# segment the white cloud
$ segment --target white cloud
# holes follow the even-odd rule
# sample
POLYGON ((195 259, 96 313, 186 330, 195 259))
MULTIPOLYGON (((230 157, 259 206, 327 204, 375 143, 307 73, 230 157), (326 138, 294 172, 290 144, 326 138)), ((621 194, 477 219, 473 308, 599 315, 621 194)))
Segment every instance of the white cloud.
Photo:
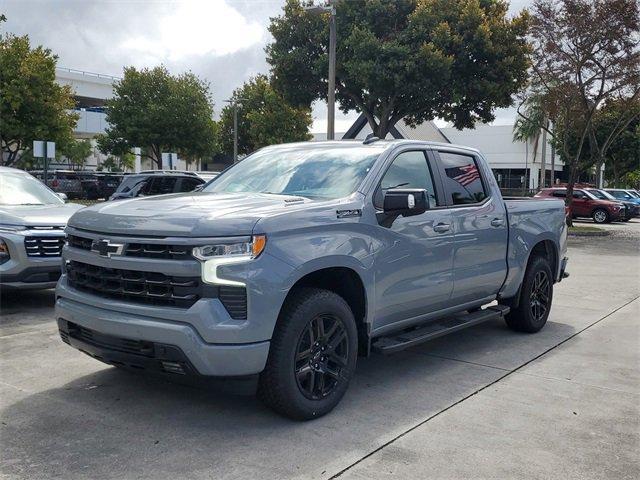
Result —
POLYGON ((132 36, 121 43, 122 48, 136 54, 142 64, 152 64, 168 60, 177 61, 186 57, 208 55, 219 56, 232 54, 253 46, 257 48, 263 43, 266 32, 264 26, 257 22, 248 20, 224 0, 188 0, 172 3, 166 8, 156 10, 157 14, 147 19, 148 27, 143 32, 132 36))

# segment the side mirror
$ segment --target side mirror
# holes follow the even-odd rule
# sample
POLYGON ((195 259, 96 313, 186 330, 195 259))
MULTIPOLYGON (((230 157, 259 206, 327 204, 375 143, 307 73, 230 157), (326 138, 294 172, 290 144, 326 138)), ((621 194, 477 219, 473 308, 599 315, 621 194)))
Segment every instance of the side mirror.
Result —
POLYGON ((400 215, 407 216, 418 215, 425 212, 428 208, 428 200, 427 191, 423 189, 393 189, 385 191, 383 206, 384 213, 391 215, 400 215))
POLYGON ((57 196, 66 203, 68 200, 68 196, 64 193, 56 193, 57 196))

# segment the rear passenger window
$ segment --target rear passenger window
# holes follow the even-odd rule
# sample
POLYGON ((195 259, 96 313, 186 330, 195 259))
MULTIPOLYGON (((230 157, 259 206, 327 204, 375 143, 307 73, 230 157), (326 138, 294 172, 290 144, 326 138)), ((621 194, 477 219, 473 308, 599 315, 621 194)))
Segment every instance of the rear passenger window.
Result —
POLYGON ((181 192, 188 192, 192 191, 201 184, 203 183, 197 179, 191 178, 182 178, 179 188, 180 193, 181 192))
POLYGON ((398 155, 385 173, 380 183, 380 187, 376 193, 375 204, 378 208, 382 207, 384 192, 391 189, 426 189, 430 208, 436 207, 436 195, 431 172, 428 165, 426 156, 423 151, 408 151, 398 155))
POLYGON ((477 163, 474 158, 470 156, 447 152, 439 152, 440 157, 445 175, 444 177, 445 187, 451 200, 454 205, 472 204, 482 202, 487 196, 486 192, 484 188, 477 163))
POLYGON ((152 179, 152 182, 148 188, 146 189, 145 194, 150 195, 157 195, 173 193, 174 189, 177 179, 176 177, 157 177, 152 179))

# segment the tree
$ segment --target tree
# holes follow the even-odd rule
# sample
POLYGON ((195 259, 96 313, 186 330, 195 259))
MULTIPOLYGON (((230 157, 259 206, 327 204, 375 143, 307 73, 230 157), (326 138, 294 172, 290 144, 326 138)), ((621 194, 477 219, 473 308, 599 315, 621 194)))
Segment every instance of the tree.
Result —
POLYGON ((122 172, 126 170, 133 170, 135 162, 135 157, 132 153, 128 152, 120 156, 109 156, 99 165, 98 169, 99 171, 114 172, 122 172))
POLYGON ((582 155, 584 163, 599 170, 603 161, 605 166, 605 177, 617 187, 621 184, 623 179, 626 174, 640 168, 640 98, 637 98, 629 108, 626 101, 609 101, 594 115, 592 132, 594 137, 585 147, 582 155), (591 150, 607 143, 612 135, 616 136, 607 148, 603 158, 599 156, 600 150, 595 152, 591 150), (626 120, 621 123, 621 119, 626 120))
MULTIPOLYGON (((525 115, 517 118, 513 130, 513 140, 526 143, 533 142, 533 155, 534 162, 536 157, 540 138, 543 132, 543 127, 549 123, 547 117, 542 107, 541 98, 536 96, 527 98, 523 107, 525 115)), ((544 171, 543 174, 543 181, 542 185, 544 188, 544 171)), ((544 151, 543 153, 543 161, 544 159, 544 151)))
POLYGON ((73 132, 79 116, 71 111, 75 104, 70 86, 59 86, 55 81, 55 70, 57 58, 51 51, 40 46, 31 48, 28 36, 16 36, 9 34, 0 37, 0 141, 1 148, 0 163, 9 166, 16 164, 23 152, 31 149, 33 140, 55 141, 59 149, 73 141, 73 132))
POLYGON ((208 84, 191 73, 172 76, 164 66, 139 70, 132 67, 125 68, 123 79, 114 84, 114 97, 106 101, 106 121, 110 124, 104 135, 97 138, 100 151, 106 154, 121 155, 135 147, 142 147, 143 155, 153 160, 158 168, 162 168, 162 152, 177 153, 187 160, 209 156, 215 148, 214 141, 213 108, 208 84))
MULTIPOLYGON (((555 128, 543 127, 551 137, 569 169, 567 193, 567 206, 571 205, 574 184, 584 162, 583 153, 586 144, 590 143, 600 159, 620 132, 620 128, 608 132, 603 143, 594 142, 593 118, 606 101, 619 100, 630 107, 640 90, 640 17, 638 0, 536 0, 533 7, 530 35, 533 47, 529 97, 536 96, 540 98, 542 107, 555 128)), ((530 119, 520 104, 518 112, 525 119, 530 119)))
MULTIPOLYGON (((494 108, 512 106, 512 97, 526 82, 528 48, 525 40, 527 13, 507 18, 508 3, 502 0, 351 0, 337 3, 337 27, 336 98, 342 111, 347 112, 354 109, 365 114, 374 134, 383 139, 392 127, 403 117, 411 126, 441 116, 458 128, 473 127, 476 121, 487 122, 494 119, 494 108)), ((269 29, 275 41, 267 47, 267 59, 272 68, 274 86, 293 104, 307 106, 316 99, 326 100, 328 64, 328 20, 305 11, 296 0, 287 0, 283 15, 272 19, 269 29)))
MULTIPOLYGON (((311 137, 308 132, 312 119, 310 109, 306 107, 295 107, 286 102, 272 87, 267 76, 259 75, 233 92, 232 101, 237 104, 238 114, 238 153, 243 154, 248 154, 264 146, 289 142, 309 140, 311 137)), ((222 110, 219 125, 219 133, 221 146, 224 152, 233 151, 233 114, 234 107, 232 103, 222 110)))
POLYGON ((61 150, 58 151, 67 158, 71 164, 81 167, 84 166, 87 159, 92 153, 92 146, 90 140, 74 140, 68 144, 61 150))

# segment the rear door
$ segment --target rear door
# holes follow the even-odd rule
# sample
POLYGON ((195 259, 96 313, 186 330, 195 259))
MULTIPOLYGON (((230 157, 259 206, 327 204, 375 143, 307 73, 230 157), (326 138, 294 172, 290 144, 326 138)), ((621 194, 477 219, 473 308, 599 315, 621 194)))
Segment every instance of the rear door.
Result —
POLYGON ((437 159, 444 185, 447 206, 450 210, 454 237, 453 266, 453 286, 452 303, 458 305, 483 299, 497 294, 505 278, 507 268, 506 255, 508 232, 506 209, 500 196, 492 193, 491 185, 498 189, 490 172, 483 171, 483 165, 479 157, 470 151, 442 148, 437 150, 437 159))
POLYGON ((593 207, 593 203, 582 190, 574 190, 573 194, 572 207, 574 214, 578 216, 587 217, 591 216, 591 211, 593 207))
POLYGON ((400 321, 414 318, 449 306, 453 283, 452 279, 453 237, 451 229, 451 215, 448 209, 438 208, 443 206, 442 188, 436 166, 425 150, 415 148, 399 152, 387 167, 376 188, 373 200, 378 215, 379 230, 376 235, 383 245, 376 257, 375 285, 376 309, 374 324, 375 329, 400 321), (384 192, 394 188, 416 188, 428 190, 430 209, 419 215, 391 218, 382 213, 383 198, 384 192))

